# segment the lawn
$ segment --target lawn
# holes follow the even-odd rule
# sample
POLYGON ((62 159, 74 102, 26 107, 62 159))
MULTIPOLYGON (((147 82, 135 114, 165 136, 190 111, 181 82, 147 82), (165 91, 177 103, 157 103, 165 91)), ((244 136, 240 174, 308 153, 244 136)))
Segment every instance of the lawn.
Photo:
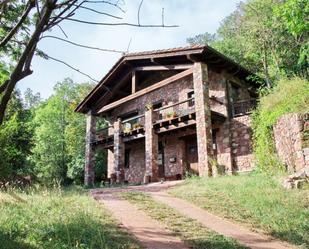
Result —
POLYGON ((278 238, 292 243, 298 245, 303 245, 304 248, 309 248, 309 188, 301 190, 287 190, 282 187, 280 183, 280 177, 272 177, 259 174, 250 174, 252 175, 228 176, 208 179, 206 178, 192 178, 185 181, 184 185, 176 187, 170 190, 169 193, 175 196, 189 201, 217 215, 231 219, 249 227, 254 230, 259 230, 278 238))
POLYGON ((157 202, 152 198, 146 194, 135 192, 128 192, 121 195, 130 202, 136 205, 139 209, 143 211, 151 217, 157 220, 164 225, 168 229, 173 232, 182 240, 190 247, 188 248, 197 249, 242 249, 247 248, 240 245, 233 239, 220 235, 213 231, 205 227, 198 222, 190 218, 184 216, 180 214, 180 213, 164 204, 157 202))
POLYGON ((56 189, 52 190, 28 190, 28 193, 14 192, 6 193, 0 192, 0 236, 1 248, 10 249, 34 249, 38 248, 59 249, 77 248, 82 249, 116 249, 120 248, 133 249, 142 248, 138 242, 124 231, 119 228, 115 220, 111 216, 109 212, 101 205, 97 203, 83 190, 67 190, 56 189))

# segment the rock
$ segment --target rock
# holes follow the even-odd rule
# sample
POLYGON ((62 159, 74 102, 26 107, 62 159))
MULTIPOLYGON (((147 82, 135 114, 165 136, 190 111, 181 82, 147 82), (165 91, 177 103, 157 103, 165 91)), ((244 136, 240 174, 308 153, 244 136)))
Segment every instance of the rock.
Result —
POLYGON ((303 186, 306 182, 309 183, 309 167, 306 167, 287 177, 283 182, 283 187, 287 189, 292 189, 296 188, 298 189, 303 187, 303 186))

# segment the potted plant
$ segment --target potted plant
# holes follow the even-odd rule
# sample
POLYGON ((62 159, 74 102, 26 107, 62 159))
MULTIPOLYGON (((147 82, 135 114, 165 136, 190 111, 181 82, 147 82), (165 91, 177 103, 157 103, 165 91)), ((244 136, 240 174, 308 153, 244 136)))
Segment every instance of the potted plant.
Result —
POLYGON ((176 117, 177 115, 175 111, 171 111, 167 113, 166 113, 165 117, 168 119, 171 119, 176 117))
POLYGON ((134 131, 136 129, 137 129, 141 128, 141 124, 139 123, 134 123, 133 126, 134 131))

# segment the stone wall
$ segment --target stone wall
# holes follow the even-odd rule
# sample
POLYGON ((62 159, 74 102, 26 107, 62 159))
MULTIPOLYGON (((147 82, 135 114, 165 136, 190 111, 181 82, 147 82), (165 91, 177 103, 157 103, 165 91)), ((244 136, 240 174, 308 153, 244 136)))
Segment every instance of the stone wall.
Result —
POLYGON ((140 139, 127 144, 125 144, 125 149, 130 149, 129 166, 128 168, 125 168, 125 180, 131 183, 142 183, 143 181, 144 176, 145 172, 145 144, 144 139, 140 139))
POLYGON ((245 171, 252 170, 254 163, 252 151, 252 138, 251 119, 249 115, 243 115, 245 116, 236 117, 231 119, 231 130, 230 128, 231 136, 232 162, 233 171, 245 171))
POLYGON ((184 155, 185 157, 184 141, 179 139, 180 134, 182 133, 178 133, 178 136, 172 135, 164 135, 160 137, 160 141, 162 141, 164 145, 164 168, 165 176, 169 178, 173 177, 176 178, 176 175, 183 175, 184 171, 184 155), (175 162, 172 161, 173 158, 176 158, 175 162))
POLYGON ((309 125, 309 114, 303 114, 293 113, 284 115, 279 119, 273 129, 276 150, 279 157, 286 166, 289 171, 293 172, 298 170, 304 167, 309 166, 309 152, 308 139, 309 125))
POLYGON ((217 158, 217 162, 221 172, 222 173, 224 172, 228 174, 232 172, 232 157, 231 152, 232 154, 231 147, 231 139, 230 122, 231 121, 227 120, 225 122, 216 128, 216 140, 217 158))

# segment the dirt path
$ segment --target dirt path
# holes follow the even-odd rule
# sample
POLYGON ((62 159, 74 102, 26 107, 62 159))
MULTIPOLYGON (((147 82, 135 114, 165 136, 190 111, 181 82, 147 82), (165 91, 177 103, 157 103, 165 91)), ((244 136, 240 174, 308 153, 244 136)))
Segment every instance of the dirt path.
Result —
POLYGON ((156 221, 152 219, 145 214, 127 201, 117 196, 115 193, 119 192, 119 189, 113 191, 109 191, 97 193, 93 193, 94 197, 100 202, 101 202, 112 212, 114 216, 122 225, 125 228, 139 240, 142 244, 144 246, 149 249, 188 249, 181 240, 168 231, 160 224, 156 221))
POLYGON ((280 241, 270 237, 253 232, 243 227, 214 215, 196 206, 178 198, 171 196, 165 192, 150 192, 151 196, 156 200, 168 205, 176 210, 182 214, 193 219, 197 220, 205 226, 215 231, 220 234, 236 239, 240 243, 249 247, 253 249, 283 249, 296 248, 292 246, 280 241))
POLYGON ((132 186, 124 188, 116 188, 98 189, 91 191, 94 198, 102 203, 111 210, 113 214, 123 225, 130 232, 137 237, 146 248, 156 249, 170 249, 187 248, 182 242, 155 220, 151 218, 124 199, 117 198, 117 193, 132 191, 137 191, 146 192, 151 195, 154 199, 168 205, 184 215, 198 221, 204 225, 220 234, 236 239, 240 243, 254 249, 286 249, 297 248, 293 246, 275 239, 271 237, 253 232, 239 225, 214 215, 190 203, 167 194, 166 190, 171 187, 183 183, 180 181, 173 181, 162 183, 154 183, 142 186, 132 186))

